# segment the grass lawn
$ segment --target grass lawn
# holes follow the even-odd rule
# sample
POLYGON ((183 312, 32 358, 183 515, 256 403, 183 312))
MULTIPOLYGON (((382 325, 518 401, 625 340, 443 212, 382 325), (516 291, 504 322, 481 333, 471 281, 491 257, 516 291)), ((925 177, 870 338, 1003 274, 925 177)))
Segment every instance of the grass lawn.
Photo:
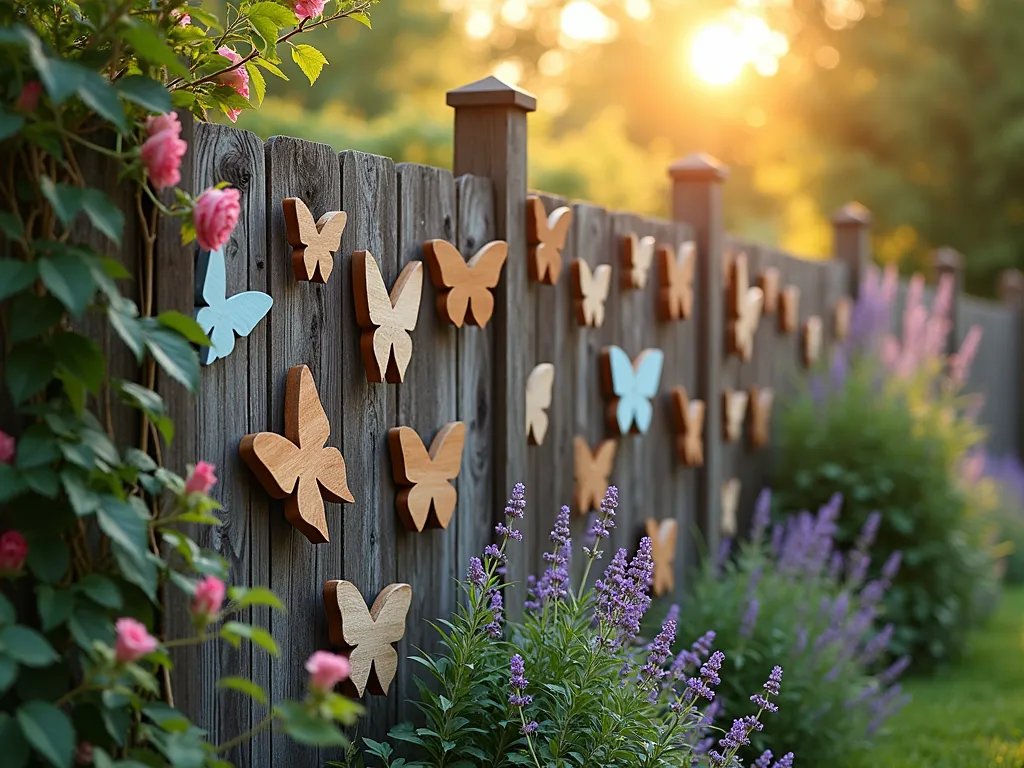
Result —
POLYGON ((914 701, 888 723, 887 734, 861 764, 865 768, 1024 768, 1024 587, 1005 592, 998 610, 987 626, 974 635, 967 658, 946 673, 932 679, 909 680, 905 686, 914 701))

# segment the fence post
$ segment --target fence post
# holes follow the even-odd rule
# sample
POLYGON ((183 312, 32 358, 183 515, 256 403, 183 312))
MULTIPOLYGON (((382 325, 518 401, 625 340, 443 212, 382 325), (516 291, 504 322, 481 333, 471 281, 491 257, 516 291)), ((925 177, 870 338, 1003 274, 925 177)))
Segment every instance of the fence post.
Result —
POLYGON ((849 270, 848 294, 855 299, 859 296, 860 285, 866 274, 871 261, 871 248, 870 231, 872 220, 871 212, 860 203, 850 202, 836 211, 832 218, 834 236, 833 243, 833 257, 848 264, 849 270))
POLYGON ((937 279, 941 280, 946 273, 952 276, 953 284, 949 309, 950 327, 947 339, 947 353, 954 353, 958 348, 961 340, 959 314, 958 310, 960 295, 963 288, 963 256, 953 248, 944 247, 937 250, 934 255, 934 265, 937 279))
POLYGON ((724 341, 724 292, 722 267, 725 245, 725 235, 723 211, 723 184, 728 175, 728 168, 713 157, 703 154, 695 154, 676 161, 668 168, 672 183, 672 217, 674 221, 689 223, 693 228, 697 247, 698 261, 696 282, 697 296, 697 396, 706 403, 704 434, 704 466, 698 477, 696 519, 710 556, 714 556, 719 546, 722 471, 720 382, 724 341))
POLYGON ((1016 311, 1017 321, 1017 376, 1019 384, 1016 388, 1017 410, 1019 421, 1018 440, 1017 444, 1018 456, 1024 459, 1024 272, 1016 269, 1007 269, 1000 274, 998 286, 999 299, 1012 311, 1016 311))
MULTIPOLYGON (((527 471, 527 440, 525 432, 525 386, 533 340, 533 312, 528 308, 526 221, 527 169, 527 114, 536 110, 535 97, 492 76, 447 92, 447 104, 455 109, 454 161, 453 170, 456 177, 467 174, 490 178, 494 185, 495 215, 495 236, 508 242, 508 256, 496 294, 495 313, 491 322, 494 326, 493 435, 495 515, 501 510, 513 484, 525 480, 527 471)), ((508 575, 523 583, 525 579, 526 558, 513 560, 525 572, 508 575)))

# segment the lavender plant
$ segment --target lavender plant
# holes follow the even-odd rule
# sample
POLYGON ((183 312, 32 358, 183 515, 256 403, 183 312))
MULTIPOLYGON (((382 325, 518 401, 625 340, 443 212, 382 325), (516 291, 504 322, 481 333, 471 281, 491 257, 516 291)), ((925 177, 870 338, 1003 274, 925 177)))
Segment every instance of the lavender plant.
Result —
MULTIPOLYGON (((678 610, 668 617, 649 644, 639 640, 641 622, 651 603, 648 593, 653 568, 650 539, 644 538, 632 558, 619 548, 591 590, 581 587, 604 554, 603 545, 615 523, 618 490, 610 487, 590 531, 594 544, 582 548, 583 574, 578 586, 571 585, 569 563, 572 551, 568 507, 563 507, 550 534, 551 550, 544 556, 548 566, 540 578, 531 578, 522 618, 510 619, 504 612, 505 563, 523 534, 515 527, 525 511, 525 488, 516 485, 501 523, 495 527, 500 541, 487 547, 482 558, 471 558, 462 586, 466 599, 451 620, 437 622, 444 653, 414 658, 428 672, 428 680, 417 680, 420 698, 415 703, 425 719, 425 728, 404 724, 392 730, 390 744, 365 739, 367 761, 386 766, 615 766, 645 768, 700 765, 721 768, 743 766, 738 754, 761 732, 765 716, 776 714, 783 668, 761 663, 763 678, 747 692, 748 704, 725 731, 712 724, 716 691, 734 667, 721 651, 712 651, 714 632, 703 633, 691 648, 676 656, 671 653, 677 634, 678 610)), ((773 763, 771 754, 762 756, 758 765, 781 768, 793 765, 791 753, 773 763)))
MULTIPOLYGON (((749 539, 730 557, 705 564, 687 595, 679 623, 684 634, 692 634, 707 626, 715 626, 715 642, 732 664, 733 671, 718 688, 716 700, 725 722, 742 717, 751 703, 772 715, 770 731, 753 730, 750 744, 739 753, 752 758, 762 750, 780 754, 795 744, 805 765, 840 766, 859 751, 866 749, 887 718, 906 701, 897 680, 910 661, 905 656, 888 666, 881 661, 892 638, 893 626, 874 629, 885 597, 901 565, 898 552, 882 564, 878 578, 870 579, 871 552, 882 518, 876 513, 867 519, 852 550, 844 556, 834 545, 843 499, 836 495, 814 515, 804 512, 770 526, 771 494, 766 490, 759 496, 749 539), (780 691, 774 674, 762 694, 750 695, 768 663, 781 663, 786 669, 785 684, 780 691)), ((691 661, 694 651, 683 650, 676 658, 680 665, 691 661)))

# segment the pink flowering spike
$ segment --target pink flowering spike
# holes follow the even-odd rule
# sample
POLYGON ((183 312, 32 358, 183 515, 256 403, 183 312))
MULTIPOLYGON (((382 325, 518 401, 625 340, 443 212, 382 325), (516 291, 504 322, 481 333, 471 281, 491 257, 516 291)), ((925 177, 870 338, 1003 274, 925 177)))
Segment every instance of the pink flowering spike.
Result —
POLYGON ((18 530, 9 530, 0 535, 0 571, 17 572, 21 570, 29 550, 25 537, 18 530))
POLYGON ((163 189, 177 184, 181 181, 180 170, 182 159, 187 150, 187 143, 179 138, 181 127, 175 115, 163 115, 157 118, 151 118, 153 127, 161 125, 168 126, 151 134, 141 147, 141 158, 151 183, 155 189, 163 189))
POLYGON ((15 458, 16 452, 16 441, 14 437, 1 430, 0 431, 0 464, 12 464, 15 458))
POLYGON ((299 19, 310 19, 318 17, 322 15, 326 4, 326 0, 295 0, 292 5, 294 12, 299 19))
POLYGON ((305 665, 305 670, 310 673, 309 685, 311 689, 322 692, 329 692, 339 683, 348 678, 350 671, 350 664, 346 657, 334 653, 323 651, 316 651, 310 656, 305 665))
POLYGON ((196 202, 194 208, 194 223, 198 242, 201 249, 213 251, 218 249, 227 242, 240 216, 240 196, 238 190, 229 188, 225 189, 210 188, 204 192, 196 202))
POLYGON ((15 105, 17 111, 25 113, 32 113, 37 110, 39 98, 43 90, 42 84, 37 81, 30 81, 24 85, 15 105))
POLYGON ((217 478, 215 474, 215 466, 209 462, 201 461, 195 465, 187 481, 185 489, 185 494, 198 493, 207 495, 211 489, 217 482, 217 478))
POLYGON ((950 358, 950 378, 955 385, 960 386, 966 383, 983 334, 982 328, 978 325, 973 325, 967 333, 959 350, 950 358))
POLYGON ((226 589, 225 584, 215 576, 206 576, 197 586, 195 595, 192 604, 192 614, 198 618, 208 618, 220 612, 225 597, 226 589))
POLYGON ((122 617, 117 620, 115 624, 116 633, 115 656, 118 662, 123 663, 133 662, 155 651, 158 646, 158 641, 147 630, 144 624, 130 617, 122 617))

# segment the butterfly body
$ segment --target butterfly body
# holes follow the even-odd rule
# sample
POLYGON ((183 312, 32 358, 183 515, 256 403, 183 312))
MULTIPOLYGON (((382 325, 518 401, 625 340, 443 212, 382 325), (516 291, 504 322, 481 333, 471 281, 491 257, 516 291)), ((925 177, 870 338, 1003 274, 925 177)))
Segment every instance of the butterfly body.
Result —
POLYGON ((440 317, 446 322, 461 328, 464 323, 485 327, 494 312, 494 300, 493 289, 497 286, 508 252, 507 242, 493 241, 483 246, 467 263, 453 245, 443 240, 432 240, 424 243, 424 253, 433 284, 438 289, 437 306, 440 317))
POLYGON ((417 433, 407 426, 389 429, 388 439, 396 484, 402 487, 395 500, 399 516, 407 530, 420 532, 426 527, 447 529, 455 509, 458 494, 449 481, 454 480, 459 474, 465 441, 465 423, 455 421, 445 426, 435 437, 428 453, 417 433))
POLYGON ((608 488, 617 450, 617 442, 612 439, 601 441, 592 454, 588 442, 582 437, 576 436, 574 440, 575 501, 576 513, 582 515, 599 508, 602 500, 608 488))
POLYGON ((361 349, 369 383, 379 383, 386 380, 391 383, 401 383, 412 355, 413 345, 410 333, 416 327, 422 294, 423 280, 423 266, 421 261, 412 261, 402 270, 389 296, 375 258, 367 251, 356 251, 352 256, 353 286, 357 322, 364 331, 361 337, 361 349))
POLYGON ((196 276, 202 276, 197 299, 206 305, 196 308, 195 320, 210 337, 211 345, 200 349, 200 361, 206 365, 231 354, 235 345, 235 334, 246 338, 271 309, 273 301, 269 295, 255 291, 241 292, 230 297, 226 297, 226 267, 222 248, 211 252, 201 252, 196 276))
POLYGON ((631 233, 624 238, 622 251, 623 267, 623 288, 643 289, 646 285, 649 272, 654 260, 656 240, 653 236, 639 237, 636 233, 631 233))
POLYGON ((741 488, 741 481, 737 478, 731 478, 722 485, 721 492, 721 517, 720 521, 721 533, 724 537, 732 538, 736 535, 738 528, 737 517, 741 488))
POLYGON ((755 386, 749 389, 749 406, 750 416, 749 439, 752 446, 756 448, 764 447, 769 443, 771 419, 774 399, 774 391, 770 388, 759 388, 755 386))
POLYGON ((618 434, 636 433, 647 434, 653 418, 653 400, 659 389, 664 360, 663 351, 656 349, 646 349, 632 362, 624 351, 616 346, 611 346, 602 351, 602 381, 606 394, 612 398, 608 411, 609 427, 618 434))
POLYGON ((333 269, 333 254, 340 248, 341 238, 347 222, 347 214, 342 211, 327 212, 316 221, 303 201, 298 198, 285 198, 282 202, 285 218, 288 241, 293 249, 292 261, 294 278, 298 281, 308 281, 322 284, 327 282, 333 269))
POLYGON ((686 466, 695 467, 703 466, 704 461, 703 450, 703 430, 706 408, 705 403, 701 400, 690 400, 685 387, 675 387, 672 391, 672 397, 677 430, 679 434, 677 441, 677 453, 681 462, 686 466))
POLYGON ((605 304, 610 292, 612 273, 612 267, 607 264, 598 265, 592 272, 588 263, 582 259, 576 259, 572 265, 572 285, 576 318, 579 325, 597 328, 602 326, 605 318, 605 304))
POLYGON ((562 254, 572 220, 572 210, 564 206, 557 208, 548 215, 541 197, 530 195, 527 199, 527 230, 529 246, 528 271, 531 280, 553 285, 557 283, 562 270, 562 254))
POLYGON ((727 290, 729 316, 728 335, 730 350, 744 361, 749 361, 752 357, 754 338, 764 306, 764 295, 761 288, 749 286, 749 275, 746 255, 741 253, 734 257, 729 268, 728 292, 727 290))
POLYGON ((530 444, 537 445, 543 444, 549 424, 549 418, 546 410, 551 406, 552 400, 555 371, 554 365, 550 363, 543 363, 536 366, 528 376, 526 384, 526 432, 530 444))
POLYGON ((696 259, 696 244, 691 240, 680 245, 676 253, 670 246, 662 246, 658 248, 661 285, 659 296, 659 308, 661 319, 666 322, 690 318, 692 311, 694 291, 693 287, 696 259))
POLYGON ((803 361, 805 366, 809 367, 814 365, 819 360, 823 338, 823 330, 822 321, 819 316, 810 316, 804 321, 802 332, 803 361))
POLYGON ((723 390, 722 396, 723 408, 723 438, 725 442, 735 442, 740 438, 749 400, 748 392, 741 390, 733 390, 728 388, 723 390))
POLYGON ((386 695, 397 671, 398 655, 394 646, 405 634, 406 622, 412 599, 412 587, 407 584, 391 584, 380 592, 369 610, 358 589, 349 581, 332 580, 324 583, 323 598, 328 620, 329 633, 332 644, 347 650, 351 673, 345 685, 360 698, 367 688, 376 695, 386 695))
POLYGON ((674 570, 673 566, 676 550, 678 527, 677 521, 673 518, 664 519, 659 522, 649 518, 646 522, 646 533, 652 542, 653 578, 651 588, 652 595, 656 597, 672 592, 674 588, 674 570))

